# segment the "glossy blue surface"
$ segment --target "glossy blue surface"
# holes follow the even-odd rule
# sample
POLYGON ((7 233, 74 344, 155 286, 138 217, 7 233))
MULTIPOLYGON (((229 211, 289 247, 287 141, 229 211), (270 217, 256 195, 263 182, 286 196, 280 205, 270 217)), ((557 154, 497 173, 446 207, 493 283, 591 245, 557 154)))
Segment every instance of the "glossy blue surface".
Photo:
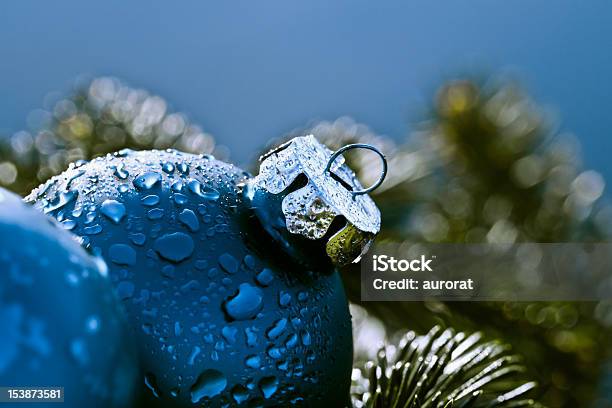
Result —
POLYGON ((43 215, 25 205, 18 197, 0 188, 0 385, 6 387, 64 387, 65 402, 59 405, 72 408, 93 407, 132 407, 135 401, 136 383, 139 377, 133 340, 129 334, 123 310, 115 296, 106 275, 106 266, 85 253, 72 236, 54 224, 43 215))
MULTIPOLYGON (((213 158, 171 151, 124 151, 72 167, 32 192, 25 200, 34 201, 36 207, 65 223, 94 251, 107 260, 111 280, 126 309, 131 327, 137 338, 143 377, 141 384, 147 399, 145 406, 182 407, 223 407, 245 401, 251 406, 271 407, 304 406, 339 407, 347 400, 352 366, 352 334, 348 303, 339 274, 330 267, 307 268, 287 254, 260 224, 250 224, 257 216, 244 202, 240 185, 250 176, 239 168, 213 158), (123 168, 123 176, 116 175, 116 168, 123 168)), ((323 250, 317 256, 327 257, 323 250)))

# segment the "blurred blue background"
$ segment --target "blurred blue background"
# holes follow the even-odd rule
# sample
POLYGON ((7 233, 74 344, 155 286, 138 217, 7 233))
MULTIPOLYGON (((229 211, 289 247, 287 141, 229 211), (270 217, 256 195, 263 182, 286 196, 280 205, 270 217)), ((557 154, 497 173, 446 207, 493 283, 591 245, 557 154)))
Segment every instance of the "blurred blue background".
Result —
POLYGON ((285 1, 179 2, 127 2, 114 0, 94 3, 73 0, 48 2, 21 1, 0 3, 0 134, 8 135, 26 127, 27 114, 38 107, 50 91, 66 91, 78 74, 113 75, 167 98, 174 110, 182 111, 230 149, 233 160, 244 163, 264 141, 316 120, 349 115, 376 131, 398 139, 405 136, 441 80, 458 73, 510 71, 521 79, 539 102, 554 108, 561 128, 576 134, 582 143, 587 166, 601 171, 608 180, 612 180, 612 168, 607 157, 612 148, 610 102, 612 91, 612 2, 592 0, 588 4, 566 0, 518 1, 507 2, 486 0, 456 1, 327 1, 289 2, 285 1))

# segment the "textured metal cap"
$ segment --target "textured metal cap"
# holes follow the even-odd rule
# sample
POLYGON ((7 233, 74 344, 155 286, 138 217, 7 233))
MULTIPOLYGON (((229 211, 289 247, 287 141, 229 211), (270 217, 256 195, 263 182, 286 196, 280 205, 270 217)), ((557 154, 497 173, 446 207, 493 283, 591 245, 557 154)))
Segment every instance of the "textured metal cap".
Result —
MULTIPOLYGON (((282 202, 282 211, 285 217, 287 230, 294 234, 299 234, 311 240, 318 240, 326 235, 333 220, 338 216, 343 216, 346 220, 346 225, 330 237, 326 245, 326 252, 335 264, 342 265, 357 261, 367 249, 380 229, 380 212, 371 198, 364 193, 372 189, 364 190, 353 172, 345 163, 339 152, 334 153, 311 135, 295 138, 262 156, 259 174, 253 181, 256 187, 273 194, 283 193, 300 175, 305 175, 308 181, 306 185, 286 195, 282 202)), ((381 154, 386 169, 386 162, 381 154)))

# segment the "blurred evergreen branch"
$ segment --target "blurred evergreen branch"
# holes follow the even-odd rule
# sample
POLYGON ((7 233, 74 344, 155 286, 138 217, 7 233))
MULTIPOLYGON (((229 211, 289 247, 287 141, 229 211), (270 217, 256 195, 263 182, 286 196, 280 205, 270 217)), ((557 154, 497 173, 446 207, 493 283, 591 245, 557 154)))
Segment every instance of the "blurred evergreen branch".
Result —
POLYGON ((115 78, 101 77, 77 86, 67 97, 58 100, 38 115, 42 117, 42 127, 33 132, 21 131, 7 138, 0 139, 0 184, 22 195, 27 194, 33 188, 67 168, 68 164, 80 160, 86 160, 125 148, 138 149, 158 149, 175 148, 182 151, 198 153, 213 153, 215 146, 213 138, 188 121, 184 114, 169 112, 167 102, 160 97, 139 89, 132 88, 115 78))
MULTIPOLYGON (((612 211, 601 203, 605 182, 597 172, 581 169, 578 143, 568 136, 556 133, 544 112, 517 84, 510 82, 489 83, 478 79, 450 81, 440 88, 425 118, 420 122, 405 143, 399 145, 346 118, 331 122, 322 122, 295 133, 312 133, 333 149, 349 143, 370 143, 382 148, 389 160, 389 177, 373 195, 383 216, 380 240, 406 243, 435 242, 562 242, 605 241, 610 236, 612 211)), ((361 305, 382 320, 388 329, 426 331, 435 324, 447 324, 465 331, 483 330, 490 337, 503 339, 527 358, 530 371, 546 391, 542 401, 551 406, 562 407, 586 406, 595 398, 595 387, 603 365, 610 356, 612 340, 612 308, 609 302, 589 303, 518 303, 368 302, 361 305)), ((365 185, 373 182, 379 175, 379 164, 368 152, 356 151, 346 157, 365 185)), ((352 301, 360 303, 360 272, 355 268, 344 272, 345 285, 352 301)))
MULTIPOLYGON (((390 172, 383 186, 373 193, 383 216, 382 239, 409 240, 420 242, 550 242, 600 240, 610 235, 612 210, 608 207, 598 208, 596 204, 603 193, 605 182, 597 172, 581 170, 578 143, 567 136, 554 134, 542 110, 514 83, 502 83, 494 86, 475 81, 462 80, 449 83, 440 89, 427 117, 418 125, 406 143, 399 145, 346 118, 333 122, 322 122, 296 133, 311 132, 333 149, 349 143, 372 143, 380 147, 389 158, 390 172)), ((348 159, 366 185, 379 175, 379 163, 366 153, 357 151, 348 159)))

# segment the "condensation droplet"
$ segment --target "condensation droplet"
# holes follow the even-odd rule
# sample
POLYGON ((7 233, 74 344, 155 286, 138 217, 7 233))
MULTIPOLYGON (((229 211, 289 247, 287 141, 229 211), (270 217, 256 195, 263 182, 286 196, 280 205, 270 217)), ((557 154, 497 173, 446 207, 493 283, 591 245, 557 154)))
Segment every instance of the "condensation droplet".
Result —
POLYGON ((161 182, 162 178, 161 174, 153 172, 148 172, 138 176, 134 179, 133 183, 136 188, 140 190, 148 190, 154 187, 157 183, 161 182))
POLYGON ((165 173, 169 174, 173 173, 175 168, 173 164, 169 162, 166 162, 162 164, 162 169, 165 173))
POLYGON ((274 322, 272 326, 270 327, 266 333, 266 335, 269 339, 273 340, 277 338, 283 334, 286 328, 288 320, 285 317, 274 322))
POLYGON ((114 175, 120 179, 123 180, 127 179, 128 175, 129 177, 129 173, 126 169, 125 171, 124 165, 125 164, 121 163, 117 166, 114 166, 114 175))
POLYGON ((230 317, 235 320, 245 320, 254 318, 261 309, 263 305, 263 292, 258 288, 247 283, 242 283, 239 287, 238 292, 232 297, 227 300, 224 305, 225 310, 230 317))
POLYGON ((141 199, 141 203, 145 206, 153 206, 157 205, 160 201, 160 199, 158 195, 147 195, 141 199))
POLYGON ((159 389, 157 385, 156 377, 155 375, 151 373, 147 373, 144 379, 146 387, 149 389, 156 398, 159 398, 159 389))
POLYGON ((277 391, 278 387, 278 381, 277 377, 273 376, 263 377, 259 382, 259 387, 261 391, 264 396, 264 398, 269 399, 277 391))
POLYGON ((273 273, 270 269, 266 268, 265 267, 258 275, 257 273, 256 279, 259 284, 263 286, 269 286, 271 282, 272 282, 274 278, 274 274, 273 273))
POLYGON ((203 186, 198 180, 192 179, 188 182, 188 187, 191 192, 204 199, 211 201, 216 201, 220 197, 220 193, 215 189, 209 187, 203 186))
POLYGON ((125 205, 115 200, 107 199, 102 204, 100 208, 100 212, 116 224, 120 223, 120 222, 126 214, 126 210, 125 205))
POLYGON ((189 209, 184 209, 179 215, 178 217, 181 222, 188 227, 190 231, 195 232, 199 231, 200 225, 197 217, 193 211, 189 209))
POLYGON ((261 366, 261 358, 257 355, 250 355, 245 358, 245 366, 249 368, 255 369, 259 369, 261 366))
POLYGON ((194 249, 194 244, 192 239, 189 235, 179 232, 174 233, 165 234, 157 239, 154 244, 154 250, 162 257, 167 260, 177 263, 182 261, 190 257, 194 249))
POLYGON ((240 404, 248 400, 249 396, 249 392, 247 388, 239 384, 238 384, 233 387, 231 392, 232 396, 232 397, 236 403, 240 404))
POLYGON ((219 264, 227 273, 234 274, 238 271, 239 265, 238 261, 235 257, 228 253, 223 253, 223 254, 219 256, 218 260, 219 264))
POLYGON ((192 403, 197 403, 205 397, 211 398, 220 394, 227 386, 227 380, 223 373, 214 369, 207 369, 200 374, 190 390, 192 403))

